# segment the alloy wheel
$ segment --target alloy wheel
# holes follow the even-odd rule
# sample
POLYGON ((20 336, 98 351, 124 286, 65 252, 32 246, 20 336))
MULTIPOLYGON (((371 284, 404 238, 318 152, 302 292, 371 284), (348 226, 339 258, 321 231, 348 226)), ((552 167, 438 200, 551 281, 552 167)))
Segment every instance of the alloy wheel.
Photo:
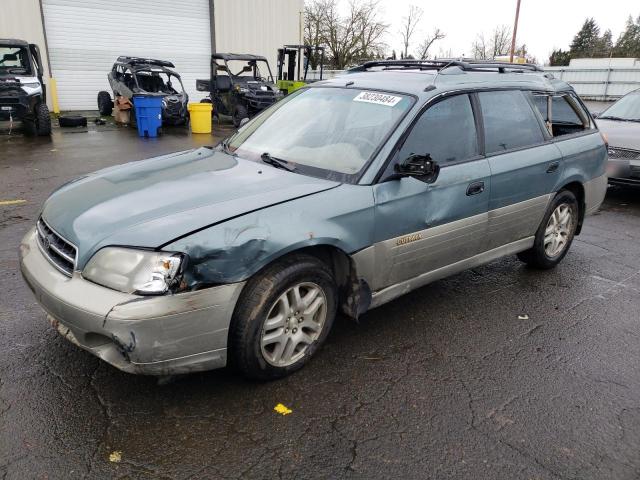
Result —
POLYGON ((311 344, 318 339, 322 332, 327 316, 327 301, 325 293, 320 286, 311 282, 301 282, 289 288, 274 302, 264 322, 260 339, 261 352, 265 361, 274 366, 281 367, 287 367, 299 361, 305 354, 311 344))

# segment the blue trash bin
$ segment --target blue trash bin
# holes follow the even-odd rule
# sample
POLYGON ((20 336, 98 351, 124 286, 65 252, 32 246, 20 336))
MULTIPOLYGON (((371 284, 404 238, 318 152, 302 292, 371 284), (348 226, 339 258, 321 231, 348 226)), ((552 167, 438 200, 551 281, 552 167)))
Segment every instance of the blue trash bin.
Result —
POLYGON ((133 102, 138 132, 140 137, 157 137, 162 126, 162 103, 163 97, 156 95, 133 95, 133 102))

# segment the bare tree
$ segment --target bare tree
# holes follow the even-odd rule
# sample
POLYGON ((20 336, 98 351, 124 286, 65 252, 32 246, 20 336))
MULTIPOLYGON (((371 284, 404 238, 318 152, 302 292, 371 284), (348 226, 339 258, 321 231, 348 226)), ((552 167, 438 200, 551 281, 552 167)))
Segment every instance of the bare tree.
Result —
POLYGON ((503 55, 507 55, 509 53, 511 40, 512 38, 511 28, 506 25, 502 25, 496 27, 493 32, 491 40, 492 58, 503 55))
POLYGON ((446 35, 443 31, 438 28, 435 28, 432 34, 427 36, 421 43, 418 48, 418 59, 427 59, 429 55, 429 50, 434 43, 439 40, 443 39, 446 35))
MULTIPOLYGON (((304 14, 305 18, 304 27, 304 43, 307 45, 317 46, 323 44, 323 14, 326 2, 322 1, 316 1, 312 2, 305 2, 304 14)), ((320 61, 319 54, 313 51, 309 60, 311 69, 316 70, 320 61)))
POLYGON ((403 39, 404 51, 404 57, 408 57, 408 49, 412 38, 415 32, 417 26, 421 19, 424 11, 419 7, 415 5, 410 5, 409 8, 408 15, 402 18, 402 23, 400 33, 403 39))
POLYGON ((488 59, 488 47, 487 42, 485 39, 484 34, 478 34, 475 40, 472 45, 472 55, 474 59, 480 60, 484 60, 488 59))
POLYGON ((511 29, 505 25, 501 25, 494 28, 488 41, 483 33, 478 34, 472 45, 472 54, 475 59, 484 60, 492 60, 498 56, 505 55, 509 53, 511 38, 511 29))
POLYGON ((338 0, 310 0, 305 7, 305 40, 315 45, 323 45, 326 49, 328 58, 333 68, 342 69, 362 59, 382 56, 385 46, 382 40, 389 26, 380 20, 381 13, 377 0, 349 0, 349 9, 346 15, 341 15, 338 8, 338 0))

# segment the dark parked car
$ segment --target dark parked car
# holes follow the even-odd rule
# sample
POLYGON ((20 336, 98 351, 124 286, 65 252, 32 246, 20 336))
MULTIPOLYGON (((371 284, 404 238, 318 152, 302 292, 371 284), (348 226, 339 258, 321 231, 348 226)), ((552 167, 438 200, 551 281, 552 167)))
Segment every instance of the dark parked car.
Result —
MULTIPOLYGON (((150 94, 163 96, 162 113, 163 124, 178 125, 186 124, 188 120, 188 96, 185 91, 179 74, 173 70, 174 64, 167 61, 145 58, 121 56, 116 61, 108 75, 108 79, 114 96, 122 96, 131 100, 134 94, 150 94)), ((113 101, 110 94, 104 90, 98 93, 97 103, 101 115, 111 115, 113 107, 113 101)))
POLYGON ((613 184, 632 185, 640 185, 640 88, 624 96, 604 111, 598 115, 597 121, 600 129, 607 135, 609 143, 608 153, 609 157, 609 164, 608 168, 609 182, 613 184))
POLYGON ((49 135, 51 131, 51 124, 49 111, 46 102, 46 90, 43 81, 43 68, 38 46, 22 40, 10 39, 0 39, 0 120, 9 120, 22 121, 27 135, 49 135))
POLYGON ((20 248, 22 274, 55 326, 67 339, 126 372, 163 375, 224 367, 229 360, 247 376, 264 379, 281 377, 302 367, 324 343, 339 310, 354 318, 425 284, 514 253, 523 261, 539 269, 552 269, 564 258, 587 216, 599 207, 607 190, 605 142, 573 89, 564 82, 547 78, 535 66, 451 61, 368 62, 353 73, 296 90, 239 129, 235 135, 215 148, 200 148, 109 168, 63 185, 46 200, 36 225, 25 235, 20 248), (571 121, 544 108, 555 102, 574 112, 571 121))

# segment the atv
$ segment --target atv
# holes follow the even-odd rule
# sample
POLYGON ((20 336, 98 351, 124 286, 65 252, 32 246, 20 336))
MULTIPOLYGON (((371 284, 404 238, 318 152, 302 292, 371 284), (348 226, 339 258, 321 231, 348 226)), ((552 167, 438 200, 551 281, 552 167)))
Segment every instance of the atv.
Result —
POLYGON ((51 121, 49 112, 46 102, 46 90, 43 81, 43 67, 38 46, 22 40, 8 39, 0 39, 0 120, 15 120, 22 121, 26 134, 32 136, 38 135, 42 136, 51 135, 51 121))
MULTIPOLYGON (((181 125, 188 123, 188 96, 184 89, 180 75, 173 70, 174 64, 167 61, 145 58, 121 56, 117 59, 107 77, 115 98, 121 96, 131 100, 135 94, 150 94, 163 96, 162 109, 162 124, 181 125)), ((111 115, 114 105, 111 95, 106 91, 100 91, 97 98, 98 108, 102 116, 111 115)))
POLYGON ((235 126, 239 127, 245 118, 250 118, 279 100, 283 95, 275 85, 268 61, 265 57, 247 54, 218 53, 211 56, 210 69, 210 80, 196 80, 197 90, 209 92, 209 96, 200 102, 213 103, 213 115, 221 114, 231 116, 235 126))

